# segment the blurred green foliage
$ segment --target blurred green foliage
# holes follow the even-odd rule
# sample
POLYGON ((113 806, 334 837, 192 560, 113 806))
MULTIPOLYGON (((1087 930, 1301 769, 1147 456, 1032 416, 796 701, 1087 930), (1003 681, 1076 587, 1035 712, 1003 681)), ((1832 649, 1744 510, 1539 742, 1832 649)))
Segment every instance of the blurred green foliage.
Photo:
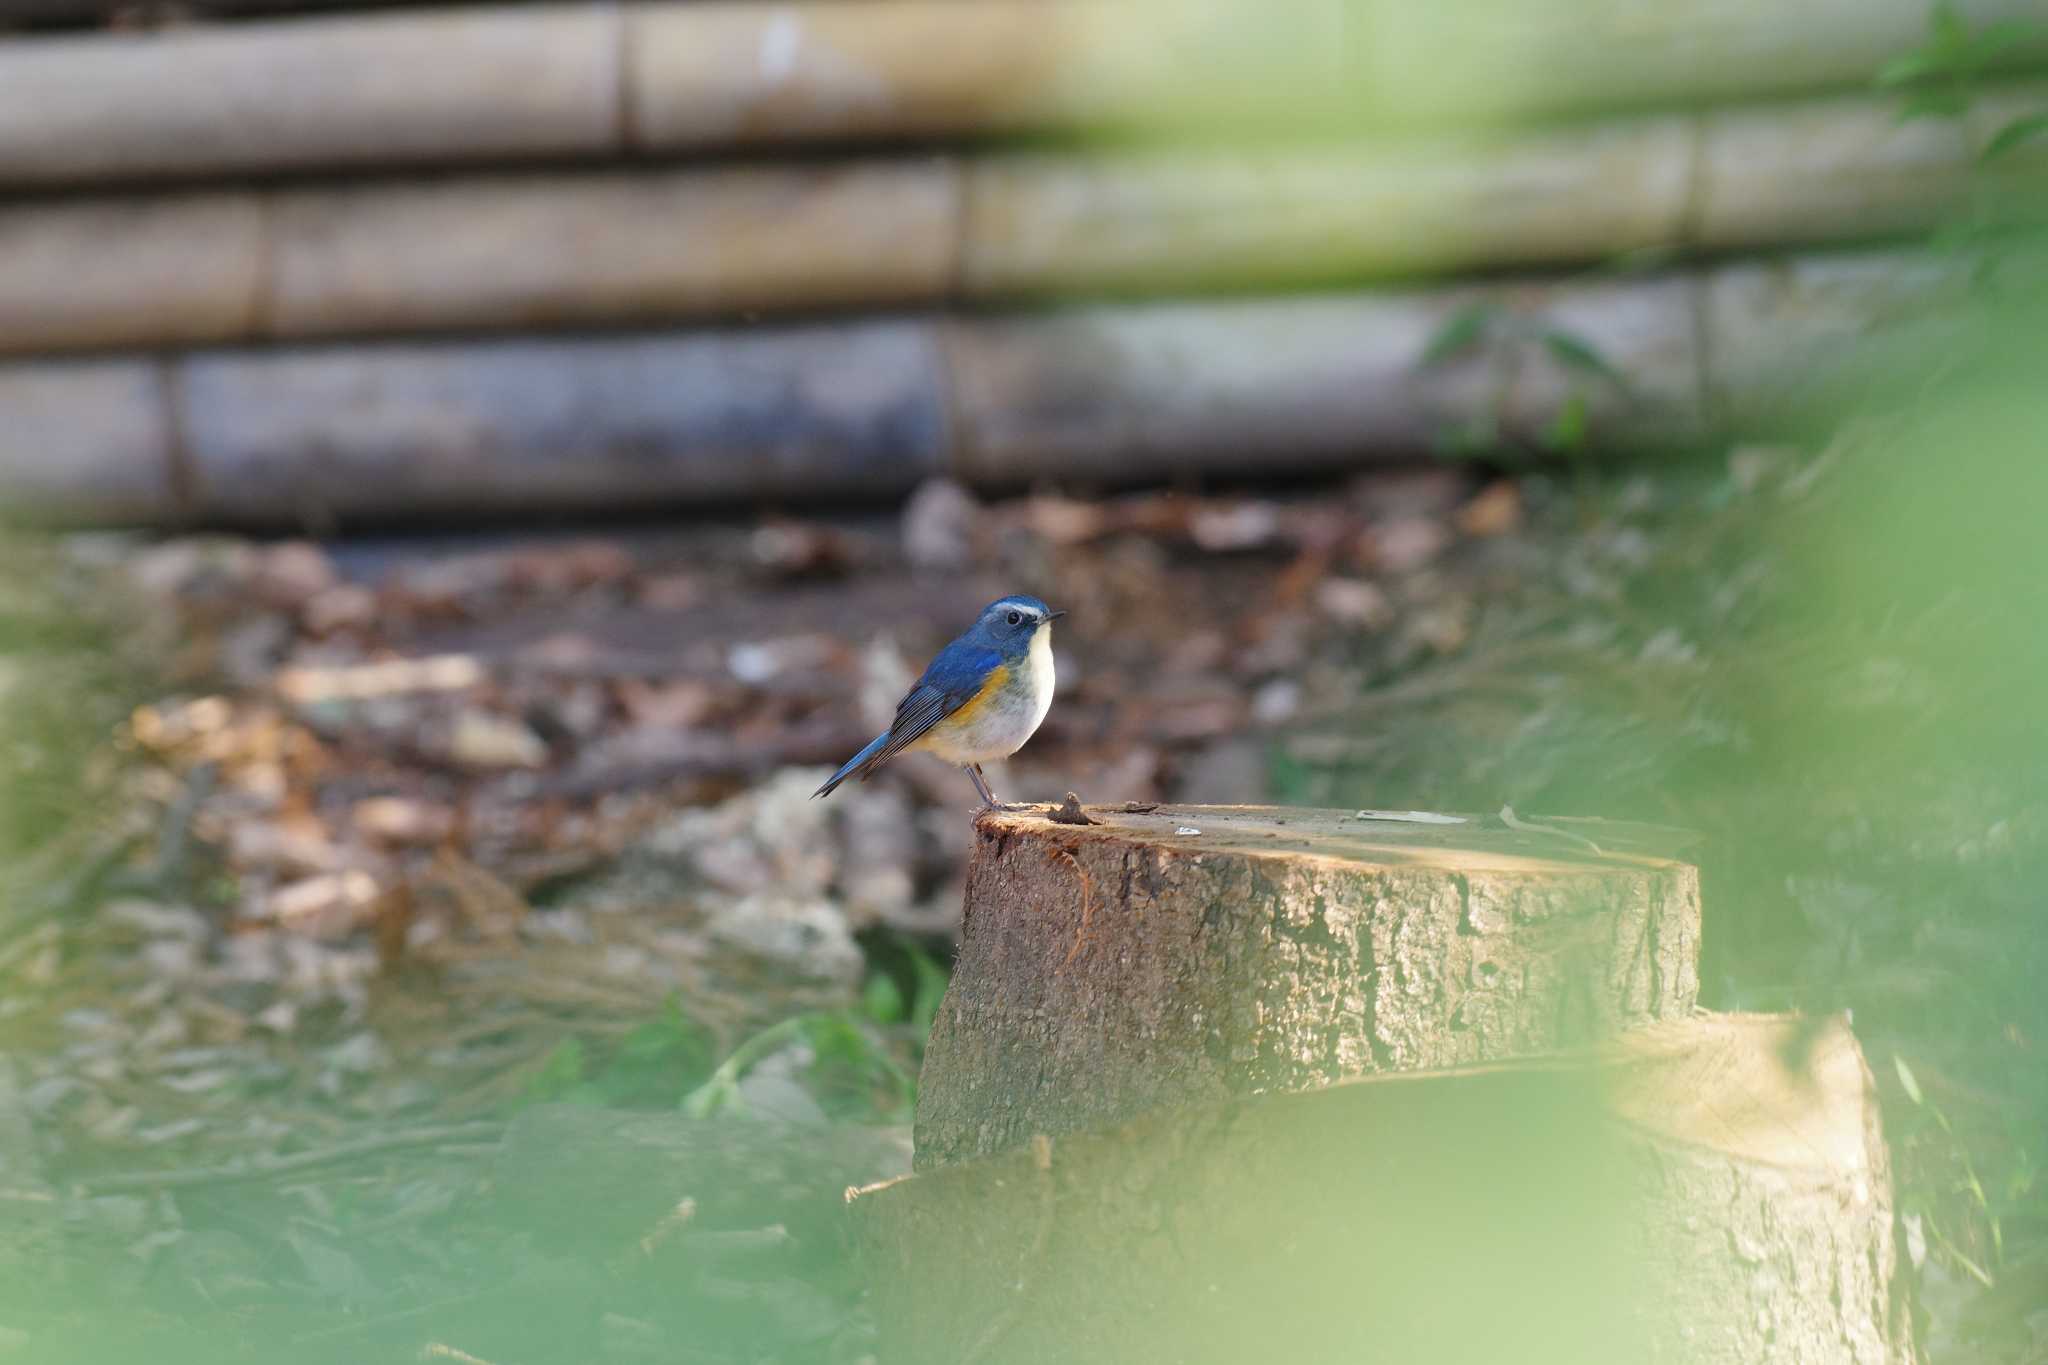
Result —
MULTIPOLYGON (((1940 0, 1930 11, 1928 36, 1921 46, 1891 59, 1882 66, 1874 79, 1880 88, 1901 90, 1906 96, 1899 115, 1903 120, 1926 117, 1952 117, 1967 112, 1979 86, 2002 54, 2041 32, 2043 25, 2004 19, 1974 29, 1950 0, 1940 0)), ((2016 139, 2008 136, 2021 120, 2006 125, 1986 146, 1987 157, 2002 138, 2008 143, 1997 152, 2007 151, 2016 139)))
POLYGON ((0 863, 31 854, 92 810, 110 768, 106 741, 146 692, 146 665, 135 647, 140 623, 122 619, 123 603, 79 597, 77 576, 54 572, 52 561, 61 552, 45 539, 16 533, 0 534, 0 863))
POLYGON ((1488 403, 1439 434, 1438 451, 1451 457, 1487 459, 1507 466, 1546 457, 1576 460, 1589 454, 1594 444, 1590 398, 1595 390, 1607 390, 1625 400, 1630 396, 1627 378, 1594 343, 1573 332, 1549 325, 1496 302, 1480 299, 1453 312, 1429 339, 1419 360, 1424 367, 1437 366, 1475 354, 1484 358, 1489 372, 1488 403), (1537 433, 1534 449, 1525 449, 1505 426, 1506 411, 1521 367, 1534 354, 1545 353, 1577 380, 1537 433))
POLYGON ((701 1082, 711 1071, 714 1056, 711 1039, 703 1028, 683 1012, 679 998, 671 997, 656 1016, 639 1025, 602 1053, 579 1037, 567 1037, 553 1050, 529 1080, 524 1094, 527 1101, 583 1104, 619 1107, 647 1107, 674 1102, 675 1095, 701 1082))
POLYGON ((685 1013, 680 997, 671 997, 660 1013, 609 1044, 571 1035, 557 1045, 527 1080, 521 1103, 564 1103, 626 1108, 680 1107, 694 1118, 749 1109, 743 1082, 760 1063, 785 1052, 798 1062, 796 1080, 829 1117, 848 1122, 908 1123, 915 1107, 917 1065, 948 983, 948 970, 919 943, 894 937, 881 954, 900 966, 901 976, 880 963, 869 970, 858 1005, 794 1014, 748 1036, 720 1060, 711 1033, 685 1013))

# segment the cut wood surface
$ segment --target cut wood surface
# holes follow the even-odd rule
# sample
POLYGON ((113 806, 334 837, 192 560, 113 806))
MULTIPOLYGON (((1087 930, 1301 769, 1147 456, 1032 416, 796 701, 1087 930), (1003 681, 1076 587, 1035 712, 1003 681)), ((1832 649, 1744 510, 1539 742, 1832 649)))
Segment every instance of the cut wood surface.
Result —
MULTIPOLYGON (((470 162, 806 142, 1039 132, 1367 131, 1451 124, 1505 125, 1626 108, 1669 107, 1865 86, 1880 64, 1920 44, 1927 24, 1923 0, 1833 0, 1786 7, 1749 0, 1668 0, 1648 19, 1634 0, 1584 0, 1535 8, 1513 0, 1419 7, 1402 0, 1301 0, 1281 26, 1254 0, 1149 3, 1115 0, 815 0, 811 2, 486 5, 17 39, 0 47, 0 185, 470 162)), ((2039 18, 2034 0, 1969 0, 1958 7, 1969 23, 2039 18)), ((0 17, 103 13, 98 0, 4 0, 0 17)), ((2005 48, 1998 64, 2021 67, 2048 60, 2048 42, 2035 38, 2005 48)), ((198 9, 229 12, 333 5, 211 0, 198 9)))
POLYGON ((1511 135, 1376 139, 1302 147, 914 156, 770 165, 596 170, 13 202, 0 207, 0 350, 20 352, 484 328, 543 327, 1092 296, 1357 283, 1479 269, 1602 261, 1633 251, 1835 243, 1930 229, 1974 195, 2043 182, 2048 143, 2037 139, 1982 169, 1974 156, 1996 118, 2048 107, 2048 86, 2003 90, 1969 129, 1928 119, 1900 125, 1893 101, 1863 98, 1769 110, 1718 111, 1511 135))
POLYGON ((1309 1093, 1269 1095, 1147 1115, 1118 1128, 1053 1139, 859 1192, 851 1211, 882 1334, 882 1358, 896 1362, 1236 1362, 1254 1359, 1615 1362, 1648 1360, 1726 1365, 1776 1359, 1822 1365, 1905 1365, 1914 1355, 1895 1264, 1891 1186, 1870 1077, 1843 1020, 1706 1015, 1652 1024, 1585 1053, 1439 1072, 1367 1077, 1309 1093))
POLYGON ((1589 849, 1583 836, 1518 831, 1479 816, 1444 825, 1273 807, 1165 807, 1137 814, 1089 807, 1090 825, 1055 824, 1042 813, 987 814, 977 822, 956 971, 931 1033, 921 1073, 916 1129, 919 1169, 1016 1148, 1038 1134, 1059 1135, 1119 1122, 1156 1107, 1197 1103, 1266 1090, 1298 1090, 1376 1072, 1412 1070, 1527 1054, 1690 1013, 1698 995, 1699 890, 1696 869, 1663 856, 1589 849))
POLYGON ((679 333, 338 344, 0 365, 0 502, 12 515, 68 520, 211 521, 322 526, 434 516, 853 495, 886 500, 940 474, 995 492, 1050 478, 1127 483, 1197 470, 1233 476, 1343 468, 1367 459, 1419 457, 1482 415, 1527 448, 1576 394, 1603 449, 1652 451, 1734 428, 1759 434, 1826 384, 1854 382, 1877 349, 1937 345, 1969 280, 1970 257, 1875 253, 1746 263, 1625 280, 1515 281, 1453 288, 1202 302, 1126 303, 1013 315, 703 329, 679 333), (1438 363, 1424 363, 1432 338, 1465 309, 1484 303, 1525 329, 1563 331, 1619 367, 1623 382, 1588 374, 1539 343, 1497 338, 1438 363))

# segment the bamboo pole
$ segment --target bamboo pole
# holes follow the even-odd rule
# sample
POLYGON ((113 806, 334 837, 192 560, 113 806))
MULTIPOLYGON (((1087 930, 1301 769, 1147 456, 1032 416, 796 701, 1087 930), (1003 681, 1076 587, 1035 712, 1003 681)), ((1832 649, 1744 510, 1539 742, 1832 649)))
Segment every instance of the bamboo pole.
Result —
POLYGON ((260 325, 258 294, 264 266, 264 203, 259 197, 231 192, 198 195, 22 204, 0 210, 0 349, 38 351, 117 344, 184 344, 248 335, 260 325))
POLYGON ((521 339, 454 344, 393 344, 207 353, 176 361, 168 374, 189 462, 191 510, 206 519, 244 522, 465 516, 776 498, 820 498, 901 490, 943 467, 945 434, 944 370, 931 329, 920 323, 882 321, 819 327, 574 340, 521 339))
POLYGON ((143 358, 0 364, 0 518, 37 517, 72 522, 167 522, 179 519, 183 508, 174 474, 173 421, 158 363, 143 358))
POLYGON ((1139 482, 1192 468, 1245 474, 1345 467, 1366 451, 1382 456, 1427 456, 1461 424, 1490 414, 1507 440, 1531 445, 1573 394, 1583 395, 1592 428, 1618 444, 1656 445, 1691 439, 1700 433, 1690 305, 1682 279, 1602 285, 1539 285, 1207 303, 1108 306, 955 324, 949 336, 957 427, 953 466, 966 481, 984 487, 1012 487, 1043 478, 1139 482), (1423 368, 1417 361, 1453 315, 1481 300, 1496 300, 1517 318, 1547 321, 1608 355, 1627 358, 1629 393, 1573 372, 1540 346, 1511 344, 1487 350, 1477 361, 1423 368))
POLYGON ((1079 66, 1082 25, 1106 6, 1062 0, 827 0, 823 3, 769 5, 740 2, 642 6, 629 11, 626 67, 636 140, 653 149, 692 149, 798 141, 842 141, 1025 131, 1107 115, 1132 93, 1107 83, 1088 88, 1079 66))
MULTIPOLYGON (((1821 0, 1790 6, 1747 0, 1580 0, 1564 6, 1493 0, 1427 7, 1400 0, 1302 0, 1281 25, 1255 0, 813 0, 781 4, 652 0, 628 6, 567 4, 396 11, 133 33, 36 37, 0 44, 0 184, 82 184, 122 179, 373 165, 438 164, 812 141, 1100 130, 1172 135, 1204 131, 1507 125, 1623 109, 1664 108, 1865 86, 1880 64, 1924 40, 1926 0, 1821 0)), ((1959 7, 1972 24, 2039 17, 2038 0, 1968 0, 1959 7)), ((2048 64, 2048 40, 2031 39, 2001 55, 2013 67, 2048 64)))
POLYGON ((533 178, 487 177, 444 182, 281 193, 274 197, 271 281, 262 328, 277 336, 489 326, 552 325, 935 301, 946 296, 955 273, 957 191, 951 162, 927 160, 533 178))
POLYGON ((1803 412, 1839 413, 1852 407, 1895 400, 1900 375, 1929 374, 1930 358, 1957 354, 1955 342, 1970 329, 1969 284, 1975 259, 1966 255, 1856 255, 1837 257, 1797 257, 1765 262, 1734 262, 1704 276, 1697 303, 1701 342, 1702 403, 1708 422, 1716 429, 1760 429, 1798 421, 1803 412))
POLYGON ((1683 240, 1690 161, 1686 121, 1660 118, 1553 135, 1355 145, 1276 154, 1217 151, 987 158, 969 164, 963 286, 972 297, 1166 290, 1224 285, 1301 283, 1346 278, 1395 278, 1487 265, 1582 261, 1683 240))
MULTIPOLYGON (((1459 137, 1299 150, 902 158, 833 163, 461 178, 198 195, 19 203, 0 212, 0 347, 20 352, 351 334, 632 322, 831 309, 1359 282, 1466 270, 1603 261, 1638 248, 1784 247, 1931 229, 1987 180, 1973 165, 1975 143, 1940 125, 1898 125, 1886 102, 1866 99, 1620 123, 1509 138, 1459 137)), ((2035 142, 1998 162, 2006 183, 2043 179, 2048 142, 2035 142)), ((2048 103, 2048 88, 2029 86, 2004 96, 2010 109, 2048 103)))
POLYGON ((991 491, 1049 479, 1107 485, 1201 472, 1230 476, 1316 470, 1424 453, 1477 421, 1529 449, 1569 404, 1582 406, 1589 444, 1600 450, 1658 449, 1729 430, 1760 430, 1813 385, 1852 378, 1875 338, 1936 334, 1970 270, 1968 259, 1887 254, 1725 266, 1664 276, 1227 301, 1121 304, 1035 315, 871 321, 658 334, 282 347, 89 362, 0 364, 0 507, 66 519, 322 524, 785 498, 895 498, 936 473, 991 491), (1431 340, 1476 302, 1498 310, 1490 337, 1439 364, 1423 361, 1431 340), (1571 338, 1620 371, 1619 381, 1567 362, 1537 338, 1547 330, 1571 338))
POLYGON ((242 26, 22 39, 0 45, 0 184, 79 184, 147 177, 547 157, 617 150, 619 15, 613 8, 593 5, 493 8, 328 17, 242 26))

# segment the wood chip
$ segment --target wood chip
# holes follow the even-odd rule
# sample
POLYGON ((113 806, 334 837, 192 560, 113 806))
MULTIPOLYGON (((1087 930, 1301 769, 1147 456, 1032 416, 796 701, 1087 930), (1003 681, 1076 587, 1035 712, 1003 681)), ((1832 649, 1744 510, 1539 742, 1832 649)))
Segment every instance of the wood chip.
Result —
POLYGON ((1048 814, 1047 818, 1056 823, 1072 825, 1092 825, 1098 823, 1083 811, 1076 793, 1070 791, 1066 795, 1064 802, 1048 814))

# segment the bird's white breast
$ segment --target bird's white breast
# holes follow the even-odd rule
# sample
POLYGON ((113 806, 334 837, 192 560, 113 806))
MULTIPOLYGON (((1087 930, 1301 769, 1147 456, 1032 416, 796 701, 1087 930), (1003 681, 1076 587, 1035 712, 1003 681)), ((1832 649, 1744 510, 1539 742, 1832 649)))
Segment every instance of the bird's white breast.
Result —
POLYGON ((1054 691, 1055 672, 1050 642, 1050 626, 1037 629, 1025 656, 995 695, 974 706, 968 716, 959 723, 939 726, 915 745, 944 759, 962 765, 1000 760, 1016 752, 1035 732, 1049 711, 1054 691))
POLYGON ((1037 729, 1048 713, 1055 687, 1055 667, 1050 643, 1051 629, 1049 622, 1035 631, 1028 653, 1026 664, 1030 689, 1030 722, 1026 734, 1026 738, 1037 729))

